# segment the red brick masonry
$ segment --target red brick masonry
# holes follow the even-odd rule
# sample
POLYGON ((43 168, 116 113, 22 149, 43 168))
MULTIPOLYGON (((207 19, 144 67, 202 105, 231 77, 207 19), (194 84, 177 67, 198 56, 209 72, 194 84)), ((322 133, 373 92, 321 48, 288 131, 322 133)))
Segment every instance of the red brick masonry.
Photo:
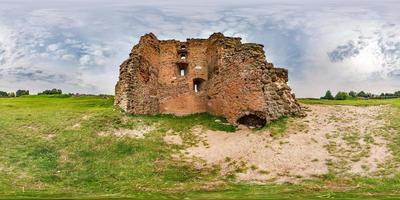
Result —
POLYGON ((288 70, 281 68, 274 68, 273 64, 266 61, 263 45, 252 43, 241 44, 241 38, 227 37, 220 33, 214 33, 207 39, 188 39, 184 42, 173 40, 158 40, 153 33, 142 36, 138 44, 133 47, 128 59, 123 62, 120 67, 120 75, 115 90, 115 104, 127 112, 134 114, 147 114, 168 113, 183 115, 201 112, 207 112, 214 115, 225 117, 232 124, 262 125, 282 116, 293 115, 302 115, 301 108, 287 84, 288 78, 288 70))

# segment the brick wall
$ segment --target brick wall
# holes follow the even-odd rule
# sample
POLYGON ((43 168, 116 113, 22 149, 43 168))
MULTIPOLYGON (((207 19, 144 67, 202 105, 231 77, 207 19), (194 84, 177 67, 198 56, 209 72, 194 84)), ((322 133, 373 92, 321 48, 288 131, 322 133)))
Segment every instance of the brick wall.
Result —
POLYGON ((121 64, 119 81, 116 86, 115 104, 127 112, 137 114, 170 113, 180 115, 202 112, 208 112, 212 114, 225 117, 230 123, 237 123, 240 118, 251 115, 268 122, 284 115, 295 115, 302 114, 301 109, 287 85, 287 69, 274 68, 272 64, 266 61, 262 45, 251 43, 242 44, 239 38, 226 37, 219 33, 215 33, 207 39, 188 39, 183 42, 175 40, 158 40, 155 35, 150 33, 142 36, 138 44, 134 46, 128 59, 121 64))

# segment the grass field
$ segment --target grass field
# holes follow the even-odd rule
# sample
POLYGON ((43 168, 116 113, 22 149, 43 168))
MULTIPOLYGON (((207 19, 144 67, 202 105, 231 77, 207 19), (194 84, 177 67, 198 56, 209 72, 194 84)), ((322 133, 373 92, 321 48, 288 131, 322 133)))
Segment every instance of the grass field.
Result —
MULTIPOLYGON (((83 198, 94 199, 117 198, 163 199, 167 198, 208 199, 378 199, 400 199, 400 174, 394 174, 385 178, 363 178, 359 177, 339 178, 327 175, 312 181, 307 181, 297 184, 251 184, 241 183, 219 176, 218 167, 200 170, 196 170, 191 164, 173 161, 171 155, 182 147, 164 144, 163 135, 170 129, 181 132, 188 131, 194 125, 201 125, 214 130, 234 131, 235 127, 225 123, 223 119, 204 114, 199 114, 183 117, 176 117, 169 115, 145 116, 127 116, 113 107, 113 99, 97 97, 28 96, 27 96, 25 97, 0 99, 0 199, 17 198, 83 198), (99 136, 99 132, 122 128, 132 128, 138 126, 150 126, 156 123, 159 128, 153 131, 143 139, 121 138, 113 136, 99 136)), ((303 104, 326 104, 333 105, 340 104, 361 106, 391 104, 396 114, 388 117, 390 123, 387 129, 396 130, 399 134, 393 134, 393 142, 390 146, 395 158, 400 161, 400 99, 380 100, 356 100, 334 101, 301 99, 303 104)), ((285 127, 285 119, 270 127, 285 127)))

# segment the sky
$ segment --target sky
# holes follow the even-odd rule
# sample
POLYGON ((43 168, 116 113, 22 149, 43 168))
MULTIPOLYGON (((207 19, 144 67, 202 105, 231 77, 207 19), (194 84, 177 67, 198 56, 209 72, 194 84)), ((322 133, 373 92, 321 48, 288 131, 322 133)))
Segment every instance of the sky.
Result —
POLYGON ((263 43, 268 63, 272 62, 277 67, 283 67, 289 69, 289 84, 297 97, 318 97, 323 95, 327 89, 338 91, 362 90, 375 93, 400 91, 400 2, 396 0, 335 0, 242 0, 169 0, 156 1, 152 0, 37 0, 33 1, 11 0, 0 0, 0 91, 14 91, 18 89, 27 89, 34 93, 53 88, 60 88, 65 92, 103 94, 112 94, 119 74, 119 66, 128 56, 132 47, 137 43, 141 35, 152 32, 160 39, 206 38, 214 32, 221 32, 227 36, 242 37, 242 42, 263 43))

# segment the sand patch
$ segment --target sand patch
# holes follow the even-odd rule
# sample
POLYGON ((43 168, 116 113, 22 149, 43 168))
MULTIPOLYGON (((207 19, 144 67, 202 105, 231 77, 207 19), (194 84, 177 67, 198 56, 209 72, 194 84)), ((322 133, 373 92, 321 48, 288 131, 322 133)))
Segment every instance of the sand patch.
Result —
POLYGON ((64 164, 68 162, 69 158, 67 151, 63 150, 61 150, 60 149, 59 154, 58 160, 60 164, 64 164))
POLYGON ((308 109, 307 117, 294 119, 289 122, 289 127, 282 138, 273 138, 268 131, 256 131, 244 129, 231 133, 207 130, 200 127, 194 127, 191 132, 203 140, 196 145, 192 146, 181 152, 185 158, 192 161, 200 158, 207 166, 220 165, 222 175, 234 175, 239 181, 257 181, 294 182, 298 180, 311 178, 325 174, 331 171, 340 174, 352 173, 362 175, 371 175, 377 170, 379 165, 391 158, 390 152, 386 146, 387 142, 379 133, 379 129, 386 125, 382 119, 378 119, 385 106, 356 107, 352 106, 338 106, 310 105, 308 109))
POLYGON ((54 134, 49 134, 44 138, 47 140, 51 140, 55 138, 57 136, 54 134))
POLYGON ((183 144, 183 140, 182 139, 179 135, 175 134, 173 136, 170 132, 169 134, 170 131, 168 131, 166 137, 165 135, 163 139, 165 143, 175 145, 181 145, 183 144))
POLYGON ((84 115, 79 122, 77 122, 73 125, 67 128, 67 129, 72 130, 77 130, 81 128, 81 123, 82 121, 86 121, 90 119, 92 117, 89 115, 84 115))
POLYGON ((187 149, 188 156, 198 157, 206 161, 210 165, 220 165, 223 174, 228 174, 235 173, 239 180, 254 181, 264 181, 278 178, 285 181, 291 177, 308 176, 323 174, 327 173, 328 169, 324 161, 328 155, 324 148, 320 144, 316 143, 310 138, 303 135, 298 135, 280 140, 275 140, 270 136, 268 132, 259 132, 255 133, 248 130, 241 130, 234 133, 227 133, 220 131, 210 131, 208 130, 204 132, 206 140, 207 146, 201 144, 197 147, 191 147, 187 149))
POLYGON ((73 125, 72 128, 73 129, 80 129, 81 128, 81 124, 79 123, 77 123, 73 125))
POLYGON ((117 137, 122 137, 135 138, 139 139, 141 138, 145 138, 145 135, 157 129, 153 126, 139 126, 132 129, 115 129, 117 130, 99 132, 98 135, 101 136, 108 136, 113 135, 117 137))

